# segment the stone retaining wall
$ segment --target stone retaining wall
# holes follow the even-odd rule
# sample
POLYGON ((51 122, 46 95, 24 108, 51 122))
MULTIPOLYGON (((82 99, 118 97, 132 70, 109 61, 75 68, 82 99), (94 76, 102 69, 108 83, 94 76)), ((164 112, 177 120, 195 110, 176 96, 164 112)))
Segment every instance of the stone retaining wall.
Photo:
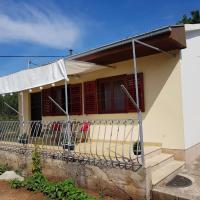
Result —
MULTIPOLYGON (((137 199, 137 200, 144 199, 150 199, 150 184, 151 180, 149 170, 147 169, 141 169, 136 172, 129 170, 122 169, 118 168, 101 168, 96 166, 88 165, 82 165, 78 163, 73 163, 54 159, 46 158, 42 160, 43 172, 47 177, 59 180, 70 178, 74 180, 78 186, 92 190, 100 193, 106 195, 112 196, 122 200, 126 200, 137 199)), ((21 170, 26 175, 31 173, 32 162, 30 156, 0 150, 0 163, 4 164, 6 163, 10 166, 17 170, 21 170)))

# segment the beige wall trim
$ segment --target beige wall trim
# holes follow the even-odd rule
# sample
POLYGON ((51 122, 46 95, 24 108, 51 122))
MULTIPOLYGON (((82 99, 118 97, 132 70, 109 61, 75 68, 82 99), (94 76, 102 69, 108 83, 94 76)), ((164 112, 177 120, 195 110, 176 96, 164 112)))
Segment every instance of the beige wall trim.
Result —
POLYGON ((197 159, 200 155, 200 143, 199 143, 197 144, 196 144, 191 147, 189 147, 189 148, 185 150, 185 156, 186 164, 189 164, 193 161, 197 159))
POLYGON ((172 149, 162 148, 162 152, 164 153, 173 154, 175 159, 178 160, 184 161, 185 159, 185 150, 181 149, 172 149))
POLYGON ((186 162, 186 164, 189 164, 197 159, 200 155, 200 143, 194 145, 193 146, 188 148, 189 149, 182 150, 184 149, 172 149, 162 148, 162 152, 165 153, 174 154, 174 158, 177 160, 182 160, 186 162))

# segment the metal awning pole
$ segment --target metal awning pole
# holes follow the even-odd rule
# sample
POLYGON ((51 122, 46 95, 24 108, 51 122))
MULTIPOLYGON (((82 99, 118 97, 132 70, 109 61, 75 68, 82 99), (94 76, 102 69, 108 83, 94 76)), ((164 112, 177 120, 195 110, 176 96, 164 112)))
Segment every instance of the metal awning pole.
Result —
POLYGON ((67 83, 67 79, 65 79, 65 106, 67 118, 68 124, 67 122, 66 136, 67 134, 68 144, 68 152, 70 152, 70 146, 72 146, 72 138, 71 125, 69 119, 70 119, 69 117, 68 102, 68 98, 67 83))
POLYGON ((136 98, 136 103, 139 110, 138 112, 137 110, 138 118, 139 130, 139 134, 141 149, 141 156, 143 168, 145 166, 144 151, 143 133, 142 120, 142 112, 140 110, 139 93, 138 86, 137 69, 136 52, 135 46, 135 42, 136 41, 132 40, 132 46, 133 58, 133 62, 134 74, 135 82, 136 98))
POLYGON ((19 93, 21 94, 21 112, 22 118, 22 122, 24 122, 24 96, 23 92, 19 93))
POLYGON ((14 108, 7 103, 5 102, 3 103, 9 108, 20 116, 20 118, 22 118, 22 114, 14 108))
POLYGON ((157 51, 165 54, 169 56, 174 56, 172 57, 176 56, 176 54, 169 52, 163 50, 159 48, 146 43, 142 42, 139 40, 135 40, 137 39, 133 40, 137 43, 138 43, 149 48, 153 49, 157 51))
POLYGON ((21 111, 20 126, 20 135, 23 135, 25 130, 24 129, 24 96, 23 91, 20 92, 21 100, 21 111))
POLYGON ((67 120, 69 120, 69 116, 68 105, 68 96, 67 85, 67 81, 65 78, 65 107, 67 118, 67 120))
POLYGON ((50 96, 47 97, 54 103, 54 105, 58 106, 56 107, 58 108, 66 115, 68 114, 66 112, 54 99, 50 96))
POLYGON ((132 40, 132 47, 133 61, 134 72, 135 84, 136 98, 136 102, 138 107, 140 107, 139 104, 139 100, 138 85, 137 70, 137 64, 136 57, 135 42, 136 41, 132 40))

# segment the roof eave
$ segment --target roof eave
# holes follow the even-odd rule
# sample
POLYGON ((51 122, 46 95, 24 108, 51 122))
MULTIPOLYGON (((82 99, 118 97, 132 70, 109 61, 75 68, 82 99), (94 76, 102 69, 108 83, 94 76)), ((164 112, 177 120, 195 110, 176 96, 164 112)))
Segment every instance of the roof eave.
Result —
POLYGON ((174 26, 169 26, 154 30, 150 32, 148 32, 131 37, 121 40, 120 40, 116 42, 105 45, 80 53, 67 57, 67 59, 78 59, 79 57, 83 57, 88 55, 96 53, 100 51, 104 51, 104 50, 129 43, 134 39, 141 40, 141 39, 145 39, 158 35, 169 32, 173 31, 172 30, 172 28, 177 27, 184 27, 184 25, 172 25, 174 26))

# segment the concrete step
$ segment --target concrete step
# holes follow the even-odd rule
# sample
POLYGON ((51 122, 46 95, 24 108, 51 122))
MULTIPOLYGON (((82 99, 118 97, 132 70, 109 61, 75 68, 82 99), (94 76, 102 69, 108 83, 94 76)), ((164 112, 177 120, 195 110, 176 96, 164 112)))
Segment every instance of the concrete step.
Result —
POLYGON ((166 186, 166 184, 169 180, 168 181, 164 181, 154 187, 152 191, 152 200, 164 200, 162 199, 169 200, 199 200, 200 198, 200 189, 199 191, 200 185, 200 177, 197 175, 185 173, 179 173, 179 175, 183 176, 191 180, 192 181, 192 185, 188 187, 172 187, 166 186))
POLYGON ((160 147, 154 146, 146 146, 145 145, 144 150, 145 159, 151 158, 162 153, 162 151, 160 147))
MULTIPOLYGON (((160 147, 154 146, 144 146, 144 151, 145 161, 147 159, 151 159, 153 157, 162 153, 162 151, 160 147)), ((139 155, 138 158, 141 164, 142 161, 141 160, 141 155, 139 155)), ((135 157, 136 159, 136 156, 135 157)))
POLYGON ((170 176, 170 178, 171 178, 177 174, 180 168, 184 166, 184 162, 182 161, 172 160, 170 161, 161 167, 159 167, 155 170, 152 171, 152 185, 154 186, 156 185, 166 178, 170 176))
POLYGON ((145 166, 146 168, 151 167, 151 170, 152 172, 160 167, 164 166, 164 165, 173 160, 174 160, 174 158, 173 154, 160 153, 160 154, 154 156, 149 158, 145 158, 145 166))

